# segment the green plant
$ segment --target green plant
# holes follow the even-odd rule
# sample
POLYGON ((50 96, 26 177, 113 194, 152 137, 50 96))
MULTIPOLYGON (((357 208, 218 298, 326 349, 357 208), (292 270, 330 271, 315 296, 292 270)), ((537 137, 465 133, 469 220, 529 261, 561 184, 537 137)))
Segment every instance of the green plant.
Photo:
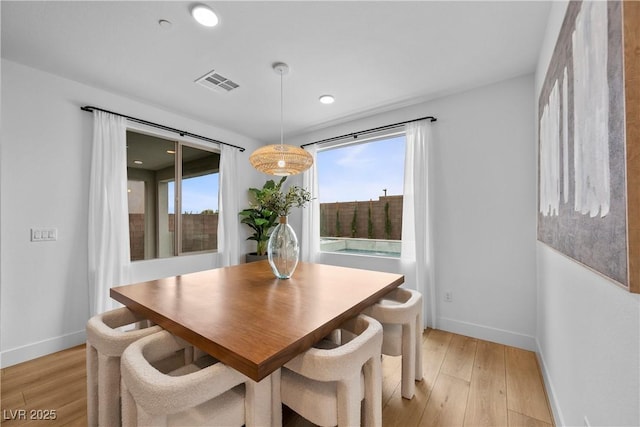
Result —
POLYGON ((357 231, 357 204, 354 208, 353 217, 352 216, 351 227, 351 237, 354 238, 356 237, 357 231))
POLYGON ((368 212, 368 225, 367 236, 369 239, 373 239, 373 233, 374 235, 373 226, 372 215, 371 206, 371 202, 369 203, 368 212))
POLYGON ((327 225, 326 210, 322 204, 320 207, 320 236, 327 236, 327 225))
POLYGON ((339 213, 339 210, 336 210, 336 237, 341 237, 342 233, 341 232, 341 225, 339 213))
POLYGON ((276 214, 277 216, 282 217, 288 216, 292 208, 297 207, 303 207, 313 199, 310 192, 303 188, 298 186, 291 186, 285 193, 281 189, 281 185, 287 177, 283 177, 278 184, 265 190, 261 201, 263 207, 276 214))
POLYGON ((391 220, 389 214, 389 204, 390 203, 386 202, 384 207, 385 217, 385 237, 388 241, 389 240, 391 236, 392 227, 391 220))
POLYGON ((257 255, 265 255, 271 230, 275 225, 278 215, 277 213, 265 206, 265 201, 273 191, 279 191, 283 182, 285 181, 286 177, 284 177, 276 184, 273 180, 269 180, 263 185, 262 189, 252 188, 249 189, 250 207, 239 212, 241 218, 241 223, 248 225, 254 232, 247 240, 253 240, 257 242, 257 255))
POLYGON ((257 243, 256 255, 265 255, 267 250, 267 244, 272 230, 276 223, 278 217, 288 215, 293 207, 302 207, 312 199, 311 194, 306 190, 297 186, 292 186, 285 192, 282 191, 282 185, 287 177, 282 177, 277 183, 272 180, 267 180, 262 189, 252 188, 249 189, 250 201, 250 208, 242 210, 239 214, 242 218, 241 223, 247 224, 255 232, 246 240, 255 240, 257 243))

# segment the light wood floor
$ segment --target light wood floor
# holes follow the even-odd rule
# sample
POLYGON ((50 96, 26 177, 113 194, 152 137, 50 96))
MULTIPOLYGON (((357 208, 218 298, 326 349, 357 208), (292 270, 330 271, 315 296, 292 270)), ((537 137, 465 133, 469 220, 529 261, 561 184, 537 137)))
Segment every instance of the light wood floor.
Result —
MULTIPOLYGON (((416 395, 411 401, 400 398, 400 358, 383 356, 383 425, 403 427, 420 426, 447 426, 550 427, 553 422, 535 353, 437 330, 426 330, 423 337, 423 357, 424 379, 416 384, 416 395)), ((7 427, 18 426, 86 426, 86 378, 84 345, 66 350, 1 370, 1 393, 2 425, 7 427), (41 421, 29 420, 31 410, 55 410, 56 421, 41 421), (12 419, 20 409, 26 410, 26 420, 12 419)), ((311 426, 307 421, 286 410, 283 418, 286 427, 311 426)))

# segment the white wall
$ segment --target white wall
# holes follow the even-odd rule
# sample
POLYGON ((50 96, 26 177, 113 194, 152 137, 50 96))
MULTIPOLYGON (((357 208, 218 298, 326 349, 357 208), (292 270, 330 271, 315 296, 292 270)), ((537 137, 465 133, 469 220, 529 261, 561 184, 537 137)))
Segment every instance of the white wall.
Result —
MULTIPOLYGON (((640 426, 640 295, 630 294, 606 279, 539 242, 537 246, 538 305, 537 310, 537 327, 538 353, 543 365, 543 371, 557 425, 585 426, 585 417, 591 426, 640 426)), ((566 8, 566 2, 554 2, 551 9, 546 36, 541 52, 535 79, 536 85, 535 104, 551 57, 566 8)))
MULTIPOLYGON (((434 123, 435 159, 435 191, 436 309, 438 328, 529 349, 535 349, 535 160, 533 112, 533 76, 529 75, 368 118, 345 123, 291 139, 289 143, 302 143, 429 115, 437 116, 438 121, 434 123), (453 302, 442 302, 443 291, 453 291, 453 302)), ((379 270, 400 272, 400 261, 353 256, 349 257, 323 254, 321 262, 379 270)))
MULTIPOLYGON (((2 59, 2 93, 1 234, 1 330, 0 347, 3 367, 84 342, 84 326, 88 318, 87 265, 87 231, 88 189, 92 134, 92 115, 80 110, 79 106, 88 104, 175 127, 244 147, 248 150, 238 155, 243 168, 238 171, 240 189, 258 185, 262 179, 249 165, 248 156, 258 145, 257 141, 138 102, 8 61, 2 59), (57 227, 58 241, 30 243, 30 227, 57 227)), ((197 255, 165 260, 137 262, 133 264, 133 280, 138 281, 200 270, 217 266, 217 255, 197 255)), ((241 209, 247 199, 241 197, 241 209)))

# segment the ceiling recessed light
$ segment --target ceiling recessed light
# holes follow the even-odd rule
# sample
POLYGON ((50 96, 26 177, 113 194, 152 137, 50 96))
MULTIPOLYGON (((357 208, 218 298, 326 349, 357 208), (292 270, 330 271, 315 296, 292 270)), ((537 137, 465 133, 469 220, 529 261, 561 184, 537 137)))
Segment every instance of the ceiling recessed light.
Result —
POLYGON ((217 15, 207 6, 199 4, 193 7, 191 13, 194 19, 199 23, 204 26, 213 27, 217 25, 219 21, 217 15))
POLYGON ((143 163, 143 161, 139 160, 134 160, 133 163, 138 165, 142 165, 143 163))
POLYGON ((335 100, 333 96, 331 95, 323 95, 319 97, 320 102, 324 104, 332 104, 335 100))

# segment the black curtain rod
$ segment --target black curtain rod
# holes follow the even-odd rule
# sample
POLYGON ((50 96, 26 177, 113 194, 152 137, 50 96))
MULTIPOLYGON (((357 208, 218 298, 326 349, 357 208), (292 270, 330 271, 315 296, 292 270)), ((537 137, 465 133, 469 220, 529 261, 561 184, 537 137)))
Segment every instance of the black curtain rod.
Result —
POLYGON ((203 140, 209 142, 221 144, 235 148, 244 153, 245 148, 227 143, 217 140, 199 135, 166 126, 148 121, 117 113, 107 110, 99 108, 92 106, 82 106, 81 110, 89 112, 100 111, 123 117, 131 121, 150 126, 164 130, 172 132, 177 133, 181 136, 188 136, 197 139, 203 140))
POLYGON ((391 129, 402 126, 402 125, 416 121, 425 120, 429 120, 433 122, 437 121, 436 117, 430 116, 420 118, 387 125, 365 130, 351 133, 339 136, 304 144, 299 147, 303 148, 310 145, 320 144, 348 138, 357 138, 362 135, 373 133, 384 130, 391 129))

